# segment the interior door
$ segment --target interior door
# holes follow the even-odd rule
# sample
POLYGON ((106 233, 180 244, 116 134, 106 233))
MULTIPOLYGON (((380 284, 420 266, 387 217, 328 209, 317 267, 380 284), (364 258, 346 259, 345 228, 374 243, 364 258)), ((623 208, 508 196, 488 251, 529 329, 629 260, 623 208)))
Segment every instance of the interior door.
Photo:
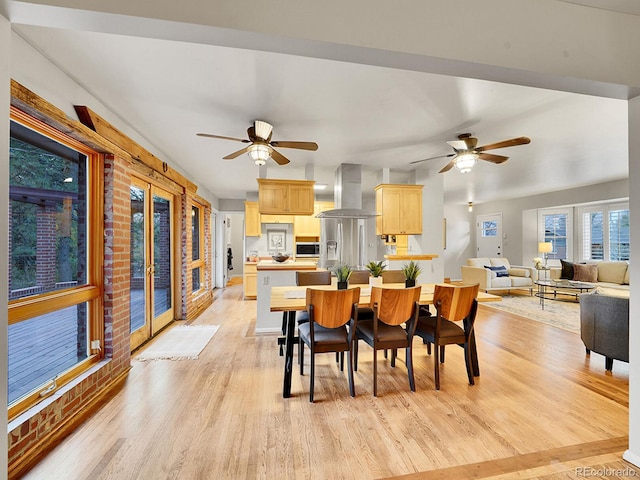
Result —
POLYGON ((174 264, 173 260, 174 230, 173 219, 174 195, 148 183, 134 179, 130 188, 131 208, 131 228, 130 307, 131 311, 130 332, 131 349, 138 347, 174 319, 174 264))
POLYGON ((477 250, 477 257, 487 257, 491 258, 502 257, 502 213, 486 215, 479 215, 477 218, 477 230, 476 234, 477 250))

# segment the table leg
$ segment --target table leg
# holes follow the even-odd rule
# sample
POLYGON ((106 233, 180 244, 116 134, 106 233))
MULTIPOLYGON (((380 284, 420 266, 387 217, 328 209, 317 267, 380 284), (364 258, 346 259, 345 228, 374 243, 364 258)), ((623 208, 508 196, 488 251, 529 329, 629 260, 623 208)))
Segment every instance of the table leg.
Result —
POLYGON ((296 312, 294 311, 290 311, 287 316, 285 352, 283 391, 283 398, 289 398, 291 395, 291 386, 293 362, 294 336, 296 312))

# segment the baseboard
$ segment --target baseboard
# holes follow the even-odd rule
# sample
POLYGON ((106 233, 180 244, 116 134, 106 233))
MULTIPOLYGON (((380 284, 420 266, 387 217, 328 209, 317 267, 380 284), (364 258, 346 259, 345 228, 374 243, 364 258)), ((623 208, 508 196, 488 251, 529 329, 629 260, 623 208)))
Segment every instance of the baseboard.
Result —
POLYGON ((635 453, 628 449, 624 452, 623 457, 623 459, 628 462, 638 467, 640 467, 640 455, 635 453))

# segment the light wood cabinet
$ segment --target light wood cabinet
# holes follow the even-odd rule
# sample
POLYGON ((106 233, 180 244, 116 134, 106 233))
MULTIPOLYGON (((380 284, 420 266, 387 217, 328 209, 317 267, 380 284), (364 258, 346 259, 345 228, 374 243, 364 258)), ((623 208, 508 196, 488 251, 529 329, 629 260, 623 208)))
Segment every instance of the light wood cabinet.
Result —
POLYGON ((422 234, 422 185, 410 185, 382 184, 375 187, 376 197, 376 235, 395 234, 407 235, 410 234, 417 235, 422 234))
POLYGON ((261 216, 259 212, 258 206, 258 202, 249 202, 245 201, 245 236, 261 236, 261 216))
POLYGON ((314 208, 314 192, 313 187, 316 181, 300 180, 278 180, 258 178, 259 192, 259 211, 261 214, 274 215, 309 215, 313 214, 314 208))
POLYGON ((294 215, 261 215, 261 223, 268 223, 277 224, 279 223, 290 224, 294 223, 294 215))
POLYGON ((244 263, 243 288, 244 299, 255 299, 257 296, 257 265, 254 263, 244 263))
POLYGON ((315 202, 313 215, 307 216, 296 216, 294 222, 294 237, 320 237, 320 220, 314 216, 324 211, 329 210, 334 208, 334 202, 323 201, 319 202, 315 202))

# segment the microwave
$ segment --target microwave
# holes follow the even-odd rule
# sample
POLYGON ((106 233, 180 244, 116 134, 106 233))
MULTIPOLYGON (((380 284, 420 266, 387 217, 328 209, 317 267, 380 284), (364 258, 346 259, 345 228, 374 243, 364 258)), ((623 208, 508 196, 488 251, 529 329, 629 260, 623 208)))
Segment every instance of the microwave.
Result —
POLYGON ((319 242, 297 242, 295 245, 295 257, 319 257, 320 250, 320 246, 319 242))

